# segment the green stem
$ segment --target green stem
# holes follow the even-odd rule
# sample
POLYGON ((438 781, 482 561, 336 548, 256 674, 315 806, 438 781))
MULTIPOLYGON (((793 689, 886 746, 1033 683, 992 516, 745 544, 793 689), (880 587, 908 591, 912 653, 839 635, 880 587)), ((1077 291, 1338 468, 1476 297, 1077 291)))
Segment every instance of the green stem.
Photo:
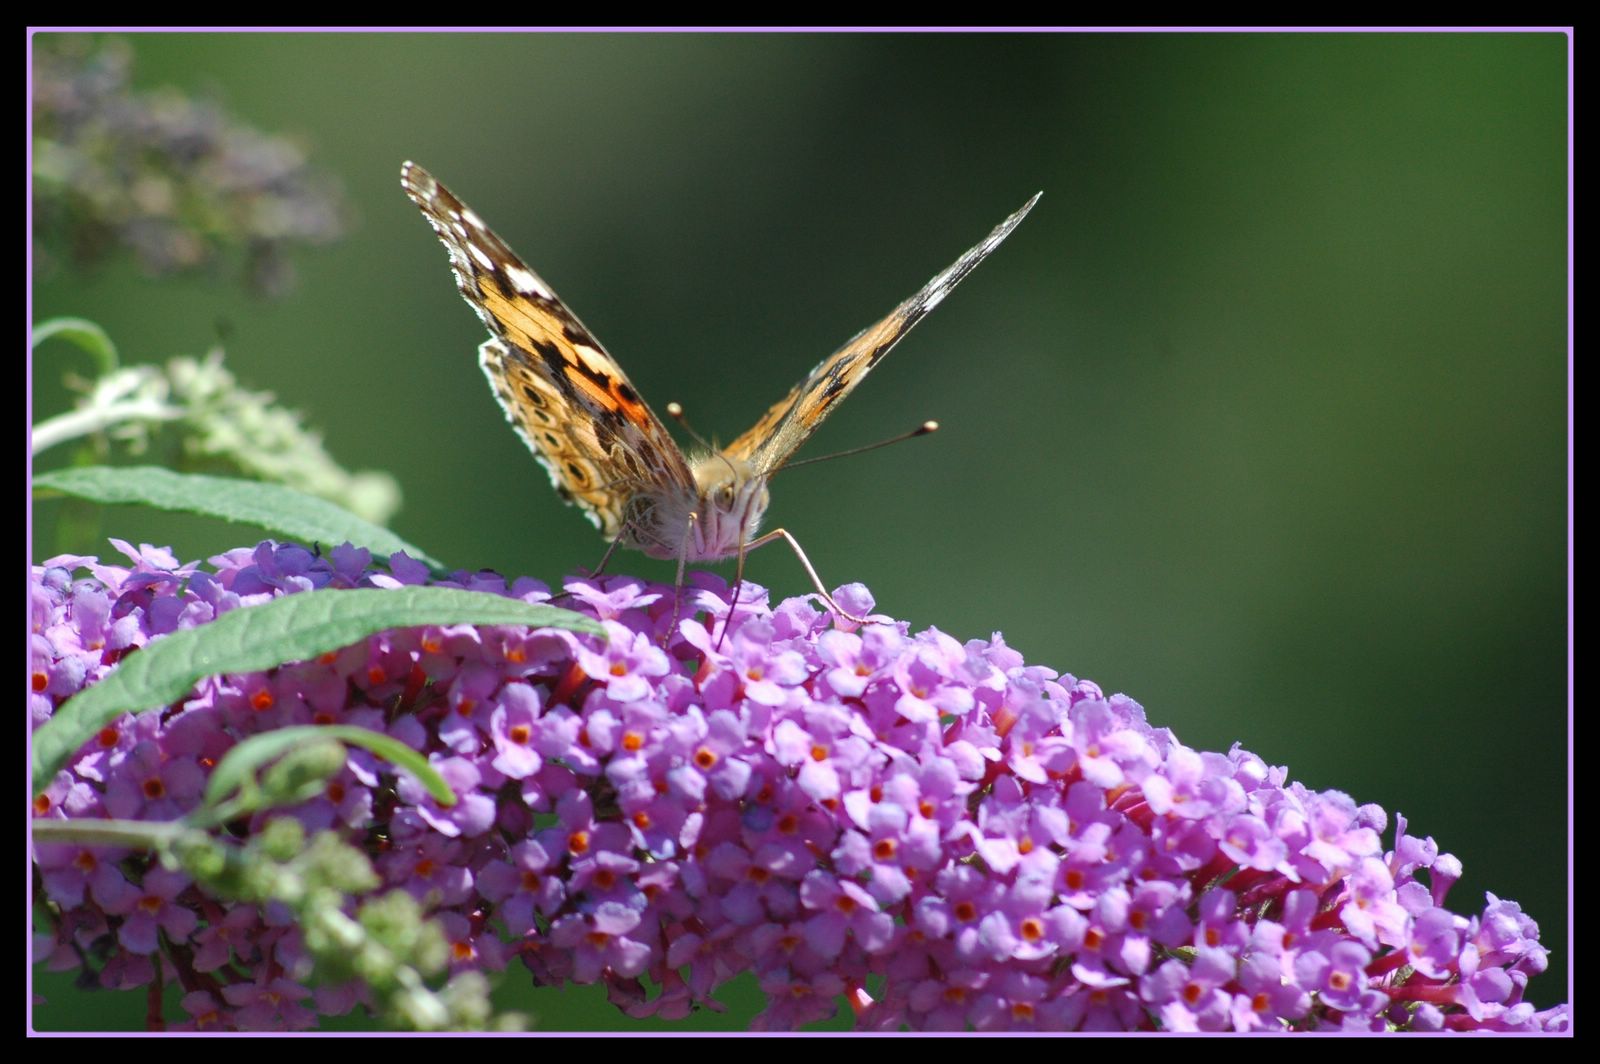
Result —
POLYGON ((175 841, 194 829, 184 822, 150 822, 103 819, 86 820, 42 819, 32 821, 32 833, 34 842, 91 844, 134 848, 144 850, 160 850, 170 847, 175 841))
POLYGON ((59 443, 105 430, 127 421, 173 421, 184 415, 181 409, 150 399, 137 399, 98 407, 92 407, 61 414, 37 423, 32 429, 32 454, 38 454, 59 443))

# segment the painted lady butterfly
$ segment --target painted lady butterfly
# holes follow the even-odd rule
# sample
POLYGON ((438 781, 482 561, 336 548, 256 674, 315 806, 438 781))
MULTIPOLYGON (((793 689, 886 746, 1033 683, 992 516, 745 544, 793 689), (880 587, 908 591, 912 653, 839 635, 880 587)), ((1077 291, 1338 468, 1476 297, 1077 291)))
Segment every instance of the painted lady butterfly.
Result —
POLYGON ((480 362, 508 419, 547 470, 560 496, 581 508, 610 542, 642 550, 653 557, 678 559, 680 585, 685 564, 739 556, 741 569, 745 552, 782 536, 795 550, 824 601, 839 615, 860 622, 835 604, 791 534, 781 528, 753 539, 769 502, 768 481, 808 438, 835 404, 849 394, 888 351, 1009 235, 1038 200, 1038 194, 910 298, 817 365, 800 383, 732 444, 694 458, 686 456, 601 345, 546 284, 471 209, 421 167, 407 161, 402 168, 402 185, 446 246, 459 289, 492 334, 480 348, 480 362))

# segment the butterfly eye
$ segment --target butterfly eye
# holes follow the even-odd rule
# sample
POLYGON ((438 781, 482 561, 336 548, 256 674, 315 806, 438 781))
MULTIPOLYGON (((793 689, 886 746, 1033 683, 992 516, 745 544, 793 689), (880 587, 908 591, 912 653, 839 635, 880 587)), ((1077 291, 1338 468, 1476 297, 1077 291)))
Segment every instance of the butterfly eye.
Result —
POLYGON ((722 507, 729 507, 733 504, 735 495, 732 484, 724 484, 717 489, 716 495, 717 501, 722 507))

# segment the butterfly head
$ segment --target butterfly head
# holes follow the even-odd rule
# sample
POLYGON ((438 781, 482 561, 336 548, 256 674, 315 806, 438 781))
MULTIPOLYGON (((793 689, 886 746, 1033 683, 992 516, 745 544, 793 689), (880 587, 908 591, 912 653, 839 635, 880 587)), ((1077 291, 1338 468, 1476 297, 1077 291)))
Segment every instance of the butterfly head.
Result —
POLYGON ((692 462, 691 469, 699 497, 693 529, 690 534, 690 560, 713 560, 737 554, 741 545, 754 537, 770 501, 766 477, 757 471, 751 462, 717 451, 692 462))
POLYGON ((738 554, 742 546, 752 540, 770 500, 766 480, 748 461, 714 451, 690 465, 694 488, 680 491, 675 485, 639 490, 627 499, 619 534, 624 545, 636 548, 653 557, 698 562, 721 560, 738 554))

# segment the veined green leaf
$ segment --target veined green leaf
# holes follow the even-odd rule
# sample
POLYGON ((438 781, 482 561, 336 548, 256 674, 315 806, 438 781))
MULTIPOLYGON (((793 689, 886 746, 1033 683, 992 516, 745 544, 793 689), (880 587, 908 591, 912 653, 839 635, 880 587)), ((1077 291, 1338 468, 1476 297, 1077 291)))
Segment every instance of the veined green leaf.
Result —
POLYGON ((118 715, 166 705, 186 694, 199 679, 216 674, 261 671, 291 661, 299 661, 347 646, 379 631, 421 626, 467 624, 560 628, 597 634, 605 631, 596 621, 569 611, 481 592, 432 587, 410 587, 395 589, 320 590, 289 595, 255 606, 233 610, 206 624, 167 635, 132 653, 101 681, 73 695, 32 738, 33 786, 37 795, 79 747, 118 715))
POLYGON ((241 479, 178 473, 158 467, 95 467, 69 468, 34 476, 34 490, 44 489, 107 504, 143 504, 167 510, 196 513, 257 526, 299 541, 334 546, 347 541, 381 555, 402 551, 438 572, 444 567, 436 560, 388 530, 361 519, 333 503, 281 485, 241 479))

